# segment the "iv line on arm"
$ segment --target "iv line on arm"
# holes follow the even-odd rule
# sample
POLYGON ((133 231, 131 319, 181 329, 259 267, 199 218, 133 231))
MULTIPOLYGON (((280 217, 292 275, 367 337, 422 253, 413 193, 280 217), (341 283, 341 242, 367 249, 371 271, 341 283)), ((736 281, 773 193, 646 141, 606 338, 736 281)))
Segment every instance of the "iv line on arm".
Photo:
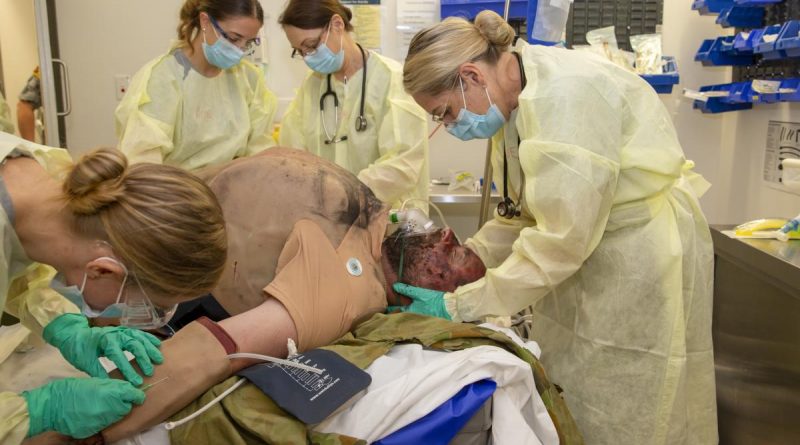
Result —
MULTIPOLYGON (((168 422, 164 424, 164 428, 169 431, 193 420, 205 412, 241 386, 245 383, 247 379, 241 378, 232 386, 194 413, 180 420, 172 422, 168 422)), ((282 366, 293 367, 317 374, 321 374, 325 371, 314 367, 298 363, 292 361, 259 354, 249 353, 234 353, 226 356, 230 359, 240 358, 255 359, 275 363, 282 366)))

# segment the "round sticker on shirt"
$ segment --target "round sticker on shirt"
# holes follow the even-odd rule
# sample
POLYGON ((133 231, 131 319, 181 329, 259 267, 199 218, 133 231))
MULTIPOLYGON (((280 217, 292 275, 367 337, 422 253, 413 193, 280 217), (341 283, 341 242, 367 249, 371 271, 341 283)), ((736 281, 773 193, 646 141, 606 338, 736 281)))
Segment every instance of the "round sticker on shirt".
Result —
POLYGON ((362 266, 359 260, 355 258, 350 258, 347 262, 347 269, 350 274, 357 277, 362 275, 363 271, 362 266))

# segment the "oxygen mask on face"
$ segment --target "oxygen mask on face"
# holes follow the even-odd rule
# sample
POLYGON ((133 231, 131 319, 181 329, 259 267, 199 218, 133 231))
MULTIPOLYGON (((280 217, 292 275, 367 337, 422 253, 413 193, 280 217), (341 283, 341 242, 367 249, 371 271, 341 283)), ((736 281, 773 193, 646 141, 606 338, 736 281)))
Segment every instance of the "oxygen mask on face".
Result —
POLYGON ((412 235, 421 234, 419 235, 430 233, 436 229, 435 223, 422 210, 415 208, 408 208, 410 209, 394 211, 390 213, 390 222, 393 224, 399 224, 402 231, 412 235))

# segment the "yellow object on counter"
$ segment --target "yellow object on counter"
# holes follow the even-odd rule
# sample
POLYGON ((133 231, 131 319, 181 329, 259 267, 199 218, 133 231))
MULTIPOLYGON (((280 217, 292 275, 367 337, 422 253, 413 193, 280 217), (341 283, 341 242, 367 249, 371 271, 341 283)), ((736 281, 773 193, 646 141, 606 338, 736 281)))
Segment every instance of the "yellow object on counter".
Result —
POLYGON ((775 237, 774 232, 782 227, 788 220, 784 218, 762 218, 740 224, 734 228, 734 234, 738 237, 771 238, 775 237))
POLYGON ((759 219, 740 224, 734 228, 736 236, 752 236, 754 232, 771 231, 777 230, 783 227, 783 226, 787 221, 787 219, 775 218, 767 218, 763 219, 759 219))
MULTIPOLYGON (((734 236, 742 238, 776 238, 776 232, 782 228, 786 224, 788 220, 784 218, 763 218, 744 223, 734 228, 734 236)), ((800 239, 800 232, 794 231, 789 234, 789 239, 800 239)))

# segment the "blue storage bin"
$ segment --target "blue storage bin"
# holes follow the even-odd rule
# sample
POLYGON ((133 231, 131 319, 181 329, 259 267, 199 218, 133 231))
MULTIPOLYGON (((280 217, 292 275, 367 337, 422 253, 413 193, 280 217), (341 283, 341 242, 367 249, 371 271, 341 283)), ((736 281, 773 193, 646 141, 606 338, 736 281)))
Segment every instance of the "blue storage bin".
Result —
POLYGON ((783 2, 783 0, 733 0, 738 5, 756 7, 762 7, 783 2))
MULTIPOLYGON (((452 16, 465 18, 472 21, 480 11, 487 10, 493 10, 502 16, 504 12, 505 1, 477 0, 441 0, 441 19, 452 16)), ((509 19, 527 19, 528 0, 511 0, 509 12, 509 19)))
POLYGON ((678 84, 680 80, 677 64, 675 58, 670 56, 663 56, 664 61, 663 74, 645 75, 640 76, 649 83, 655 89, 658 94, 671 94, 674 86, 678 84))
POLYGON ((776 45, 776 48, 782 51, 788 57, 800 57, 800 20, 794 20, 786 23, 784 26, 781 34, 776 45))
POLYGON ((751 54, 741 53, 734 48, 734 44, 735 36, 726 36, 711 40, 704 40, 695 56, 695 60, 700 62, 705 66, 742 66, 754 64, 754 58, 751 54))
POLYGON ((792 92, 782 92, 778 93, 777 97, 778 101, 783 102, 800 102, 800 79, 784 79, 781 84, 781 89, 792 89, 796 91, 792 92))
POLYGON ((758 103, 767 103, 765 104, 775 103, 779 102, 779 93, 767 93, 765 94, 761 94, 758 98, 758 103))
POLYGON ((760 28, 751 30, 746 42, 745 48, 749 49, 751 53, 755 51, 755 47, 760 40, 765 30, 766 29, 760 28))
POLYGON ((716 14, 720 13, 723 9, 731 7, 735 4, 733 0, 695 0, 692 5, 692 9, 698 11, 702 15, 709 15, 716 14))
POLYGON ((753 54, 753 49, 748 44, 748 39, 751 33, 752 32, 744 31, 736 34, 734 38, 734 42, 733 46, 737 53, 742 54, 753 54))
MULTIPOLYGON (((707 102, 696 100, 694 101, 693 108, 701 110, 704 113, 713 113, 713 114, 725 112, 745 110, 753 108, 751 103, 730 103, 726 97, 710 97, 707 102)), ((705 86, 700 88, 700 92, 717 91, 722 91, 729 92, 734 85, 735 84, 722 84, 720 85, 705 86)))
POLYGON ((754 46, 754 53, 762 55, 763 58, 767 60, 777 60, 785 57, 785 53, 777 49, 776 45, 781 34, 783 25, 772 25, 765 28, 754 46))
POLYGON ((756 104, 762 102, 764 96, 752 89, 752 82, 748 81, 746 82, 740 82, 731 84, 730 89, 730 95, 726 98, 721 98, 721 102, 732 104, 747 104, 745 103, 756 104))
POLYGON ((732 27, 743 28, 755 28, 763 25, 763 21, 765 12, 763 8, 759 8, 739 6, 735 6, 730 8, 726 8, 722 10, 717 18, 716 23, 720 25, 724 28, 732 27))

